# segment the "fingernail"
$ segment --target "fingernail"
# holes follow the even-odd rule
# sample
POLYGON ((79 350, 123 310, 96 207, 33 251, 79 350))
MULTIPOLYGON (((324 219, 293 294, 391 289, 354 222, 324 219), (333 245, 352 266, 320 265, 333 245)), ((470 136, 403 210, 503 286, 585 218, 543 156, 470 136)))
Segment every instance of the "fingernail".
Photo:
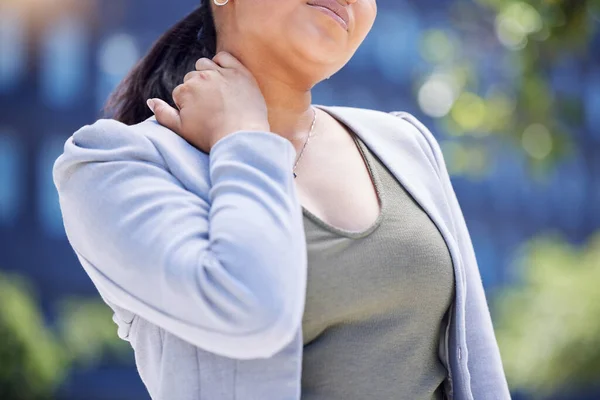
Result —
POLYGON ((147 102, 148 107, 150 108, 153 113, 154 113, 155 103, 153 99, 148 99, 147 102))

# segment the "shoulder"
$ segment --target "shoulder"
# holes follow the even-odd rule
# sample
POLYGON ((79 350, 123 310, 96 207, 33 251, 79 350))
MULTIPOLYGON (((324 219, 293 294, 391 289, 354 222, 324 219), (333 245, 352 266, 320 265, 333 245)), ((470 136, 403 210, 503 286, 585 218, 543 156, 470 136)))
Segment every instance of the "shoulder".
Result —
POLYGON ((127 125, 113 119, 101 119, 76 131, 66 140, 63 152, 54 163, 53 172, 55 183, 67 182, 72 173, 81 166, 86 165, 88 170, 100 170, 107 168, 106 163, 120 163, 123 175, 133 170, 138 171, 142 163, 148 173, 154 173, 156 168, 166 171, 187 188, 205 189, 208 180, 209 158, 207 154, 198 150, 174 132, 160 125, 155 118, 150 118, 140 123, 133 125, 127 125))
POLYGON ((67 138, 64 145, 63 151, 53 164, 53 175, 55 184, 60 189, 71 180, 72 175, 84 166, 87 171, 103 169, 106 163, 116 162, 125 163, 142 161, 157 165, 163 165, 163 160, 153 144, 143 135, 131 127, 114 120, 106 119, 100 119, 93 123, 80 128, 67 138))
POLYGON ((108 149, 112 149, 124 147, 133 147, 141 149, 154 145, 163 141, 183 140, 176 134, 158 123, 155 118, 150 118, 142 122, 134 125, 127 125, 116 120, 112 119, 100 119, 92 124, 83 126, 72 135, 72 139, 78 146, 82 146, 87 148, 108 149))
POLYGON ((379 125, 384 125, 392 126, 393 130, 409 136, 413 136, 427 141, 436 143, 436 139, 428 128, 420 121, 416 117, 409 113, 404 111, 394 111, 388 112, 371 109, 336 106, 318 106, 324 109, 349 120, 365 124, 372 123, 379 125))
POLYGON ((194 151, 198 153, 193 147, 177 134, 161 125, 153 117, 134 125, 127 125, 113 119, 100 119, 93 123, 82 127, 72 134, 66 141, 62 158, 78 159, 80 161, 146 161, 162 165, 166 164, 171 160, 177 160, 182 154, 194 151))
POLYGON ((402 141, 409 141, 418 145, 425 153, 432 163, 438 163, 442 161, 442 154, 438 143, 435 137, 429 129, 417 118, 408 112, 398 111, 387 112, 371 109, 333 106, 331 107, 322 107, 327 111, 331 112, 339 117, 350 125, 356 126, 375 131, 380 135, 384 135, 395 142, 402 141))
POLYGON ((72 147, 79 149, 83 153, 99 152, 107 155, 111 152, 115 157, 122 153, 147 153, 152 151, 152 143, 144 133, 143 125, 148 125, 146 121, 140 124, 130 126, 112 119, 100 119, 93 123, 79 128, 67 141, 65 147, 65 151, 72 147))
POLYGON ((431 131, 419 120, 411 114, 403 111, 393 111, 388 114, 395 116, 405 122, 407 129, 412 130, 416 134, 426 140, 428 144, 433 152, 437 152, 439 149, 439 145, 435 137, 431 131))
POLYGON ((319 105, 318 107, 336 116, 341 117, 342 120, 351 121, 354 123, 361 123, 390 124, 395 125, 399 123, 399 118, 394 115, 394 113, 390 113, 378 110, 364 108, 360 108, 340 106, 323 106, 319 105))

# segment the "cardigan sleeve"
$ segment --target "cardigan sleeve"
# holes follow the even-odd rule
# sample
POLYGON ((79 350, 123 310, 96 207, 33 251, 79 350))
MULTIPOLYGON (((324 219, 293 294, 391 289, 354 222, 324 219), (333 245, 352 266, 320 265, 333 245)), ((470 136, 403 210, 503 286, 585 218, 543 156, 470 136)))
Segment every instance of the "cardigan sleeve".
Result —
POLYGON ((404 112, 397 115, 413 125, 421 132, 429 146, 452 214, 456 237, 463 263, 466 277, 466 335, 468 354, 468 366, 471 379, 471 389, 474 399, 511 399, 503 367, 481 278, 472 243, 463 214, 453 188, 439 144, 431 132, 419 121, 411 115, 404 112))
POLYGON ((246 131, 235 132, 216 143, 210 154, 210 193, 191 193, 170 171, 155 145, 142 133, 116 121, 101 120, 77 131, 66 142, 63 154, 56 160, 53 171, 68 239, 80 261, 105 300, 134 313, 206 351, 236 359, 269 358, 291 342, 300 326, 304 304, 306 260, 306 248, 299 201, 296 195, 291 168, 297 152, 287 139, 268 132, 246 131))

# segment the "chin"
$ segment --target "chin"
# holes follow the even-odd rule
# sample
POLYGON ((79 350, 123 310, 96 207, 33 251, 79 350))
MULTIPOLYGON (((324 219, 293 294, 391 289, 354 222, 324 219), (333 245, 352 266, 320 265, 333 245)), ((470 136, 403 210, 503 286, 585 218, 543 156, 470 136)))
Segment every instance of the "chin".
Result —
POLYGON ((302 55, 310 61, 321 64, 336 65, 343 63, 348 57, 349 50, 347 50, 347 39, 339 35, 332 35, 314 30, 303 36, 303 40, 296 45, 302 55))
POLYGON ((340 69, 335 67, 341 64, 347 58, 330 52, 322 51, 316 51, 313 49, 302 53, 303 58, 307 60, 311 64, 323 65, 329 69, 340 69))

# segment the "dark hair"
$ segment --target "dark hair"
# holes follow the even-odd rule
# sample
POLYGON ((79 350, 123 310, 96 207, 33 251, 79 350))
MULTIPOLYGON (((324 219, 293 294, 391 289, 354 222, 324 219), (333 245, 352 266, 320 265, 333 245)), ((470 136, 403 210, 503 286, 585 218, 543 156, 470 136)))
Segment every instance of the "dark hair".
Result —
POLYGON ((153 115, 146 104, 148 98, 160 98, 175 107, 172 98, 172 92, 176 86, 182 83, 186 73, 195 69, 195 62, 201 57, 214 58, 216 51, 216 30, 209 0, 203 0, 200 6, 161 36, 153 45, 149 51, 136 65, 116 88, 109 98, 104 108, 106 115, 128 125, 140 123, 153 115))

